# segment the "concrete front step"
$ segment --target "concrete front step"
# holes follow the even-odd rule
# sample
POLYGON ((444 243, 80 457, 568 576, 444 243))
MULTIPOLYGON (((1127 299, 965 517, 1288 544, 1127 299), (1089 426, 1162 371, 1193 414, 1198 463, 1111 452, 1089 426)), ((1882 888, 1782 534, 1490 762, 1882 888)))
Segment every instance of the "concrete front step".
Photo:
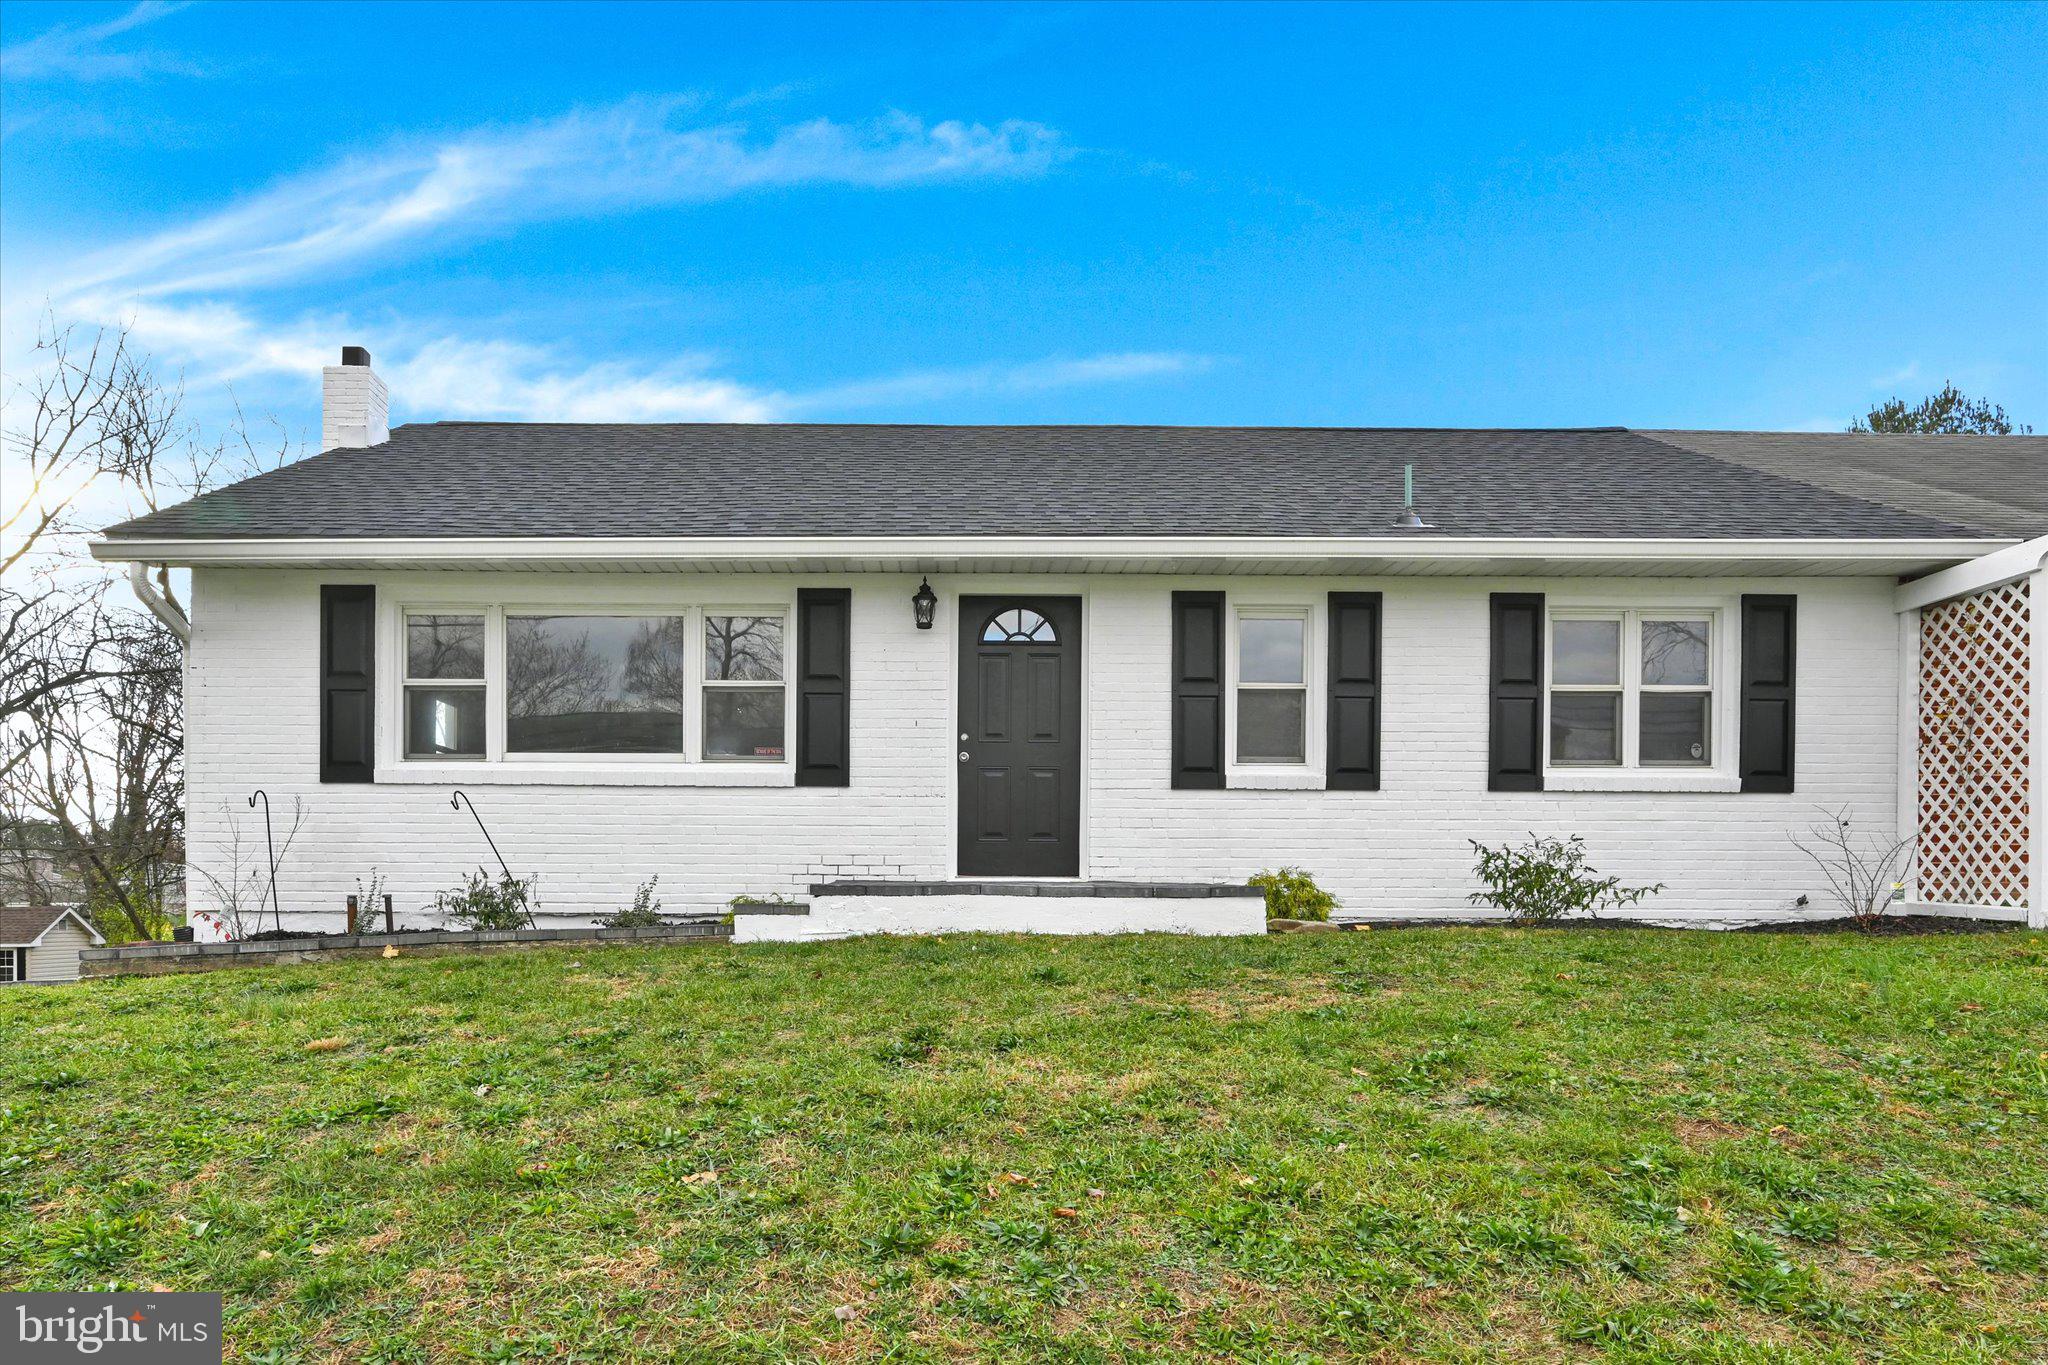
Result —
POLYGON ((1264 895, 1253 887, 1229 884, 1104 881, 1042 881, 964 880, 960 881, 836 881, 811 885, 809 913, 750 914, 746 907, 735 907, 734 934, 737 943, 829 939, 876 933, 933 934, 973 932, 1079 934, 1165 932, 1204 935, 1251 935, 1265 932, 1264 895))

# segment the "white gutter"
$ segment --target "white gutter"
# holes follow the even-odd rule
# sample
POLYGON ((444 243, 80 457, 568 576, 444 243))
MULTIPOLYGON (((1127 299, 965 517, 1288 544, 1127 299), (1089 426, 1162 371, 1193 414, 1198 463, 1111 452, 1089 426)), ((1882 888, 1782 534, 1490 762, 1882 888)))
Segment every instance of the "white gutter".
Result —
POLYGON ((184 613, 161 592, 149 578, 149 563, 138 559, 129 562, 129 578, 131 586, 137 596, 173 633, 182 644, 189 645, 191 637, 191 623, 184 613))
POLYGON ((1900 586, 1894 598, 1895 610, 1900 612, 1930 606, 1947 600, 2016 582, 2048 568, 2048 536, 2042 536, 1984 554, 1967 562, 1931 574, 1900 586))
POLYGON ((1415 536, 1173 537, 1005 536, 766 536, 758 537, 619 537, 103 539, 90 545, 93 556, 104 563, 141 560, 186 565, 277 564, 350 562, 452 564, 513 560, 605 562, 663 560, 706 562, 833 558, 979 560, 1028 558, 1109 561, 1175 557, 1290 561, 1337 558, 1462 561, 1510 558, 1571 559, 1593 562, 1652 560, 1671 562, 1796 560, 1835 563, 1911 560, 1966 561, 2012 545, 2010 539, 1504 538, 1415 536))

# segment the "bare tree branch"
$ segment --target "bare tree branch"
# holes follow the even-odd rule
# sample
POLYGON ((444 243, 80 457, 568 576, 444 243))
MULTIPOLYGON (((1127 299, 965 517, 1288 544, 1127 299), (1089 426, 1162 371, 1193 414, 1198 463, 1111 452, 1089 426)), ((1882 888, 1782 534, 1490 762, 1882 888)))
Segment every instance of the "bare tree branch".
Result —
POLYGON ((46 696, 28 708, 25 738, 0 782, 0 817, 11 830, 32 825, 48 831, 51 853, 77 877, 96 916, 116 916, 135 937, 155 937, 162 925, 164 890, 183 858, 182 697, 179 644, 167 629, 153 619, 130 616, 127 631, 109 649, 121 669, 93 687, 76 687, 46 696))
MULTIPOLYGON (((228 429, 209 443, 183 414, 183 383, 161 381, 125 329, 62 326, 47 319, 9 397, 3 441, 7 476, 0 516, 0 857, 0 883, 46 897, 62 886, 77 888, 110 927, 148 937, 161 926, 163 893, 183 859, 181 653, 176 639, 152 616, 121 607, 104 570, 80 554, 80 520, 88 510, 106 511, 101 491, 117 489, 131 513, 149 512, 228 481, 287 463, 299 453, 274 418, 275 440, 257 440, 238 402, 228 429)), ((158 567, 155 578, 167 599, 179 601, 169 568, 158 567)))

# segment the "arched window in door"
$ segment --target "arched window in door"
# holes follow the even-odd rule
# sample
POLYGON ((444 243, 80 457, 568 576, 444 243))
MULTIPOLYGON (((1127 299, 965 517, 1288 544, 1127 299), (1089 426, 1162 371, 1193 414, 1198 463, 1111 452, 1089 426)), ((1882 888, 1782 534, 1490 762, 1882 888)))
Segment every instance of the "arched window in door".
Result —
POLYGON ((986 622, 980 637, 982 643, 1007 644, 1058 643, 1057 633, 1051 622, 1040 614, 1028 608, 1007 608, 997 612, 986 622))

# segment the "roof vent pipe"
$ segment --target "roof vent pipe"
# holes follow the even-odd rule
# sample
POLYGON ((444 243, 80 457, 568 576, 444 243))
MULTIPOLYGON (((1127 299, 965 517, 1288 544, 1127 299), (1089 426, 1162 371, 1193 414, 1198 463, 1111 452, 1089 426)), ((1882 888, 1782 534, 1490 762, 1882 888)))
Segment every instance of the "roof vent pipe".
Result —
POLYGON ((1433 529, 1432 525, 1424 521, 1416 510, 1414 496, 1414 464, 1406 464, 1404 468, 1404 504, 1403 511, 1395 524, 1395 529, 1408 530, 1433 529))

